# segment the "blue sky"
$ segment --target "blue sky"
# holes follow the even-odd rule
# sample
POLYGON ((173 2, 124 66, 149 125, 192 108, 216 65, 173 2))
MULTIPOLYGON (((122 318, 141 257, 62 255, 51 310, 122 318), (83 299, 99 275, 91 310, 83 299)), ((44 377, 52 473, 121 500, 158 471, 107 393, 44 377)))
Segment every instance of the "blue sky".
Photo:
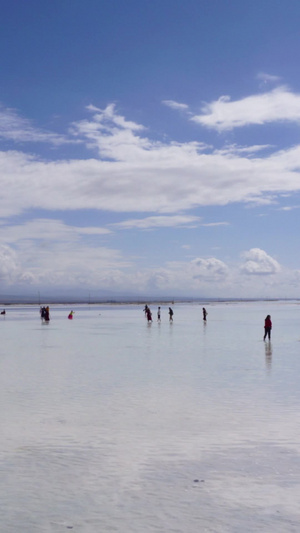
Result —
POLYGON ((198 0, 106 1, 97 0, 8 1, 2 1, 0 123, 0 174, 1 178, 0 213, 0 289, 1 293, 81 291, 99 296, 106 290, 136 294, 208 297, 300 297, 299 209, 300 205, 300 40, 299 27, 300 5, 298 1, 255 0, 249 1, 198 0))

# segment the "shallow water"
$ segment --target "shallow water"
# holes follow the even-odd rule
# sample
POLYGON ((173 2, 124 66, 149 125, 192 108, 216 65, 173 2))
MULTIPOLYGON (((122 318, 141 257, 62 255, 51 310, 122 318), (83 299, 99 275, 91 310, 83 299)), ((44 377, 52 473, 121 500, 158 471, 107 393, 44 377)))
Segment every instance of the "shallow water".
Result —
POLYGON ((141 306, 75 306, 74 321, 66 320, 69 310, 63 306, 52 306, 50 324, 40 323, 38 308, 9 306, 6 317, 1 317, 0 374, 1 435, 0 440, 0 531, 30 533, 75 531, 88 533, 195 532, 298 532, 300 520, 300 441, 299 332, 300 308, 296 302, 208 304, 207 325, 202 322, 201 305, 174 305, 174 323, 169 324, 167 307, 163 307, 161 324, 156 323, 156 306, 152 325, 147 324, 141 306), (265 314, 272 314, 273 327, 271 343, 262 341, 265 314))

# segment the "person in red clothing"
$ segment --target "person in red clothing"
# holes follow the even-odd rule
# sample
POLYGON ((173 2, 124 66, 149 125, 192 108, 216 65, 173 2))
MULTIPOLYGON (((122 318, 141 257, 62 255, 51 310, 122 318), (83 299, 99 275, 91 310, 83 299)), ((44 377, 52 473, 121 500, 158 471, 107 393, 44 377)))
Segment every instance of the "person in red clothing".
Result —
POLYGON ((271 333, 272 325, 271 317, 272 316, 268 315, 267 316, 265 319, 265 324, 264 326, 265 332, 263 340, 265 340, 268 335, 268 337, 269 341, 271 337, 271 333))

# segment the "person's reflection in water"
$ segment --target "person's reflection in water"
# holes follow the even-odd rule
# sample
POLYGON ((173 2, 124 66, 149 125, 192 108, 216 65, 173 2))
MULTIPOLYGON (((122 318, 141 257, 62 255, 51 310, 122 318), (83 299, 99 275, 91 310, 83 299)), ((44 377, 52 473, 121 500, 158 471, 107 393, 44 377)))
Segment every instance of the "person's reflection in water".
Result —
POLYGON ((265 357, 266 367, 270 372, 272 365, 272 345, 270 341, 269 341, 265 343, 265 357))

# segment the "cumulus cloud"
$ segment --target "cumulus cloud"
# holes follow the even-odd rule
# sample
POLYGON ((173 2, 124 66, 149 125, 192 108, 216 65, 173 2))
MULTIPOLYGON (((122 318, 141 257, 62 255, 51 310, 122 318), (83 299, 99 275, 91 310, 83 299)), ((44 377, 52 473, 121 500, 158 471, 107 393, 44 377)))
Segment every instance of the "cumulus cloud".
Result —
POLYGON ((225 263, 215 258, 211 258, 205 259, 201 258, 197 258, 192 261, 190 266, 193 272, 193 276, 196 280, 198 278, 212 281, 218 279, 222 278, 227 275, 228 269, 225 263))
POLYGON ((206 127, 215 129, 219 131, 231 130, 238 127, 242 127, 255 124, 260 125, 273 122, 290 122, 299 123, 300 119, 300 95, 292 92, 283 85, 271 91, 262 94, 252 95, 235 101, 231 101, 229 96, 222 96, 216 101, 206 104, 202 110, 202 114, 193 116, 191 120, 206 127))
POLYGON ((119 275, 118 277, 122 279, 122 269, 126 269, 130 265, 130 261, 124 259, 119 251, 102 246, 95 247, 82 242, 76 244, 71 242, 64 243, 58 242, 45 242, 40 244, 28 241, 19 246, 17 251, 18 259, 18 266, 12 274, 9 281, 12 283, 17 283, 21 282, 38 286, 53 286, 83 288, 88 287, 107 288, 109 283, 119 275))
POLYGON ((229 268, 224 262, 214 257, 206 258, 198 257, 187 262, 169 262, 167 265, 168 270, 172 275, 173 277, 176 276, 177 284, 184 286, 188 281, 190 288, 197 288, 203 284, 214 282, 223 282, 227 277, 229 273, 229 268))
POLYGON ((281 268, 278 262, 266 253, 265 251, 258 248, 255 248, 243 253, 243 258, 245 262, 241 266, 241 272, 248 275, 271 275, 280 272, 281 268))
POLYGON ((113 269, 118 270, 130 266, 130 261, 126 260, 119 251, 103 245, 102 238, 111 233, 110 231, 102 228, 69 226, 58 220, 44 219, 37 219, 18 225, 0 226, 0 242, 4 243, 0 246, 0 280, 4 281, 9 284, 16 283, 28 284, 64 285, 77 286, 81 283, 96 285, 104 273, 113 269))
MULTIPOLYGON (((1 287, 22 284, 33 288, 70 287, 98 291, 102 289, 110 289, 114 291, 131 291, 136 294, 149 294, 209 296, 218 297, 247 296, 258 297, 294 294, 295 288, 299 288, 300 284, 299 272, 283 272, 278 262, 261 249, 253 249, 243 253, 242 262, 228 264, 215 257, 198 257, 186 261, 168 262, 156 267, 138 266, 136 258, 124 256, 120 250, 111 248, 93 240, 101 237, 92 235, 92 240, 85 241, 86 235, 77 232, 75 227, 73 234, 71 228, 59 221, 48 221, 43 225, 41 218, 35 228, 34 221, 15 228, 8 227, 7 241, 0 246, 0 279, 1 287), (47 237, 43 240, 43 230, 47 237)), ((0 234, 2 242, 5 232, 4 228, 0 234)), ((183 246, 188 250, 188 245, 183 246)))
POLYGON ((14 250, 10 247, 2 244, 0 247, 0 280, 8 283, 14 279, 16 273, 18 268, 17 261, 17 255, 14 250))

